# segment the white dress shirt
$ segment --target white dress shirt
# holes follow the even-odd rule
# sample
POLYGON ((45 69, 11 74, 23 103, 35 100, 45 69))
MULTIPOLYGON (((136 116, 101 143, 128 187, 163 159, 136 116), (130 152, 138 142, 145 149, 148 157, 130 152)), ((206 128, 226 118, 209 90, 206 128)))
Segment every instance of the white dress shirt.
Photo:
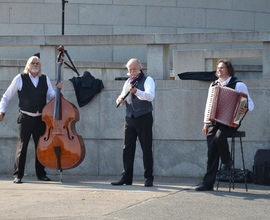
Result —
MULTIPOLYGON (((155 83, 152 77, 148 76, 147 77, 144 83, 144 91, 137 89, 137 92, 134 94, 136 95, 138 99, 143 100, 149 101, 150 102, 154 100, 155 96, 155 83)), ((119 97, 117 98, 123 98, 128 92, 131 86, 130 83, 130 79, 128 79, 125 83, 123 87, 123 89, 119 97)), ((130 105, 131 101, 131 94, 130 94, 126 97, 126 100, 130 105)), ((116 99, 117 105, 118 103, 116 99)))
MULTIPOLYGON (((18 74, 12 81, 11 83, 3 95, 0 104, 0 112, 5 113, 6 111, 7 106, 9 102, 15 94, 16 92, 21 91, 23 84, 21 76, 21 74, 18 74)), ((48 101, 54 98, 55 96, 55 91, 52 87, 52 85, 47 75, 46 78, 48 87, 47 94, 47 99, 48 101)), ((35 87, 37 87, 39 80, 39 75, 35 77, 34 77, 29 73, 28 73, 32 82, 35 87)), ((38 112, 37 113, 33 113, 22 111, 22 112, 31 116, 38 116, 42 114, 38 112)))

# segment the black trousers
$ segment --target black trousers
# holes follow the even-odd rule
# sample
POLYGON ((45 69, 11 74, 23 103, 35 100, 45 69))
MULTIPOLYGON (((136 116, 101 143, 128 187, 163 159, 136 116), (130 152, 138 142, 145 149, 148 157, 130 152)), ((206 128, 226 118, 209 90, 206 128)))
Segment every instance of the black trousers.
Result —
POLYGON ((133 177, 134 162, 136 146, 136 141, 138 137, 141 147, 143 154, 144 173, 144 177, 153 179, 153 166, 152 143, 152 133, 153 119, 152 112, 148 113, 148 114, 141 116, 137 118, 131 117, 133 118, 125 117, 124 139, 123 158, 124 169, 123 174, 123 179, 128 181, 132 181, 133 177))
POLYGON ((38 143, 40 136, 44 134, 46 127, 45 123, 41 120, 41 116, 36 117, 32 117, 25 114, 20 113, 17 121, 18 125, 18 140, 15 158, 14 168, 14 172, 13 176, 14 178, 16 177, 22 179, 24 175, 25 165, 28 145, 31 137, 32 136, 34 141, 35 147, 35 166, 36 174, 39 178, 46 175, 45 168, 38 160, 37 158, 36 151, 38 143))
POLYGON ((217 123, 209 125, 208 129, 207 140, 208 151, 207 156, 208 156, 207 165, 207 171, 204 177, 203 182, 205 184, 210 185, 214 185, 216 179, 216 175, 218 170, 219 164, 219 158, 221 158, 222 163, 226 163, 227 162, 231 159, 230 157, 230 153, 228 141, 227 139, 229 135, 230 135, 238 129, 217 123))

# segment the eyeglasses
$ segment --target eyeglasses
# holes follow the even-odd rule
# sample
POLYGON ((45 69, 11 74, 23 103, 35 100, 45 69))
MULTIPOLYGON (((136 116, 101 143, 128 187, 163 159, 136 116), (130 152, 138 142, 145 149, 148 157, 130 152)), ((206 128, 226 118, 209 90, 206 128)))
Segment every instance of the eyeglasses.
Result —
POLYGON ((29 63, 32 65, 40 65, 40 63, 36 62, 37 63, 34 62, 29 63))

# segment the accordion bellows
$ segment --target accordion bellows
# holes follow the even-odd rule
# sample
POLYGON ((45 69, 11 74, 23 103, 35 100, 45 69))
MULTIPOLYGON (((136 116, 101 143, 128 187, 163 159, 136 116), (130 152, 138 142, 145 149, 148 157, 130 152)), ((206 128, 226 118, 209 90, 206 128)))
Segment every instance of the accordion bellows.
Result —
POLYGON ((228 87, 216 86, 212 88, 208 95, 206 107, 207 115, 205 119, 205 123, 210 122, 208 121, 213 122, 215 121, 228 126, 233 127, 238 127, 244 116, 244 114, 239 114, 240 107, 244 107, 247 104, 248 98, 246 94, 235 90, 228 87))

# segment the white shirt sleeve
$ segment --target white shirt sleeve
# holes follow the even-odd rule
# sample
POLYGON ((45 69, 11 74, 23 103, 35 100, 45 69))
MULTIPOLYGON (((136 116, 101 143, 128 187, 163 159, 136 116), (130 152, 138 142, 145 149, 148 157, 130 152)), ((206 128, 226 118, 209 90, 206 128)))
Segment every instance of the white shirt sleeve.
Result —
POLYGON ((130 79, 126 80, 123 86, 121 93, 118 98, 121 98, 125 96, 128 91, 128 90, 130 87, 130 82, 129 84, 130 80, 128 80, 130 79))
MULTIPOLYGON (((123 86, 121 93, 116 100, 116 103, 119 104, 118 101, 118 99, 123 98, 127 93, 130 87, 130 82, 129 84, 130 80, 128 80, 130 79, 126 80, 123 86)), ((128 97, 125 98, 128 99, 128 97)))
POLYGON ((247 87, 244 83, 240 82, 239 81, 236 85, 235 90, 236 90, 243 93, 247 94, 248 98, 248 110, 251 111, 254 109, 254 103, 252 99, 250 97, 247 87))
POLYGON ((6 108, 9 102, 15 94, 16 92, 21 90, 22 88, 22 83, 21 74, 18 74, 12 81, 11 83, 3 95, 0 104, 0 112, 6 112, 6 108))
POLYGON ((154 100, 155 96, 155 83, 153 79, 149 76, 148 76, 145 81, 144 86, 145 91, 140 91, 142 90, 137 89, 137 91, 135 95, 136 95, 138 99, 143 100, 145 100, 150 102, 154 100))
POLYGON ((56 93, 52 86, 51 82, 48 76, 46 76, 47 83, 48 87, 47 94, 47 100, 49 101, 55 97, 56 93))

